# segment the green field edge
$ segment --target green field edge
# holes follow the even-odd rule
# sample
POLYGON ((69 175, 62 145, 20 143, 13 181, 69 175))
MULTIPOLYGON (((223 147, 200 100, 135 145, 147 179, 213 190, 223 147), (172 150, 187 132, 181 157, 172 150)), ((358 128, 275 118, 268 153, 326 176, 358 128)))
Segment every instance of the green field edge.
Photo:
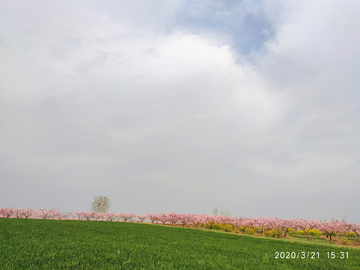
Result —
MULTIPOLYGON (((148 223, 132 223, 135 224, 139 224, 150 225, 169 228, 178 229, 186 229, 195 230, 213 233, 219 233, 228 235, 232 235, 241 237, 245 237, 268 240, 280 241, 292 243, 297 243, 305 245, 316 245, 329 247, 333 248, 334 247, 342 249, 343 248, 351 250, 356 250, 360 249, 360 247, 359 246, 355 246, 337 245, 333 243, 329 242, 323 242, 311 241, 311 242, 306 239, 302 240, 302 239, 295 238, 291 239, 285 238, 277 238, 264 236, 260 236, 243 234, 239 234, 228 232, 226 232, 219 230, 202 229, 189 227, 184 227, 167 225, 148 223)), ((326 241, 324 240, 319 240, 322 241, 326 241)), ((103 221, 106 222, 108 221, 103 221)), ((315 240, 317 239, 312 239, 315 240)))

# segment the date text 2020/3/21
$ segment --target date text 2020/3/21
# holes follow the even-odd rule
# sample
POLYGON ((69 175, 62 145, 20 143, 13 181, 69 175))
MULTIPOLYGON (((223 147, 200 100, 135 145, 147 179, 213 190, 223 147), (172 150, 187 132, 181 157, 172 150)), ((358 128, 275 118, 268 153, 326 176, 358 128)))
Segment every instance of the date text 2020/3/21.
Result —
POLYGON ((320 257, 320 252, 275 252, 275 259, 319 259, 320 257))

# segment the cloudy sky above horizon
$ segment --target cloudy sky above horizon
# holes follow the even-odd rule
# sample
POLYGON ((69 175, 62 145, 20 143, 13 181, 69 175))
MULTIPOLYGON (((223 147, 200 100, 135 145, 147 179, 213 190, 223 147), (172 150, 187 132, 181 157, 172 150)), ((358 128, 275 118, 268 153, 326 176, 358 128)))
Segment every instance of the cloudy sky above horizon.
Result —
POLYGON ((215 0, 193 1, 150 1, 138 0, 130 1, 16 1, 0 1, 0 207, 37 208, 56 208, 61 211, 89 211, 94 196, 108 196, 111 202, 110 211, 139 214, 165 212, 211 214, 214 207, 230 212, 232 216, 327 219, 332 218, 360 222, 360 27, 360 1, 235 1, 215 0))

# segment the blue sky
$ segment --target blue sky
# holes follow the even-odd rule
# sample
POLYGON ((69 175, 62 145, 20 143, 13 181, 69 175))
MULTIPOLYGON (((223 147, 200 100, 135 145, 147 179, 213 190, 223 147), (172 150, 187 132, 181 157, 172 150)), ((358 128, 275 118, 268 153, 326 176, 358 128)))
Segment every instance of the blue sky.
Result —
MULTIPOLYGON (((175 22, 175 25, 179 24, 194 31, 198 31, 199 33, 209 31, 228 36, 232 43, 233 49, 242 55, 249 55, 252 51, 259 52, 263 47, 265 42, 272 37, 273 33, 271 25, 260 7, 254 7, 251 9, 246 5, 250 3, 243 4, 241 1, 220 1, 214 2, 210 1, 205 5, 199 2, 195 3, 189 1, 188 5, 185 6, 175 22)), ((257 1, 251 4, 257 3, 257 1)))
POLYGON ((360 32, 358 28, 360 5, 355 2, 273 1, 130 1, 30 1, 0 1, 0 69, 2 76, 0 83, 0 207, 38 208, 56 208, 62 211, 88 211, 95 196, 108 196, 112 204, 110 211, 140 214, 152 212, 166 212, 211 214, 214 207, 237 216, 257 217, 262 216, 284 218, 343 219, 359 222, 360 133, 359 108, 360 32))

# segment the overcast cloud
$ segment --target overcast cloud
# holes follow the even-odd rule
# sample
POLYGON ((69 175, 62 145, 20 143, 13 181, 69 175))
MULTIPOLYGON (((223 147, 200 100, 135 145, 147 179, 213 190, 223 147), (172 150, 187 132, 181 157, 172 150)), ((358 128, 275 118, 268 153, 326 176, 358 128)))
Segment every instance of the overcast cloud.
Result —
POLYGON ((89 211, 95 195, 109 196, 112 212, 138 213, 165 212, 211 214, 214 207, 230 212, 232 216, 328 219, 332 218, 360 222, 359 201, 360 177, 360 1, 318 1, 173 1, 10 1, 0 0, 0 207, 39 208, 56 208, 61 211, 89 211))

